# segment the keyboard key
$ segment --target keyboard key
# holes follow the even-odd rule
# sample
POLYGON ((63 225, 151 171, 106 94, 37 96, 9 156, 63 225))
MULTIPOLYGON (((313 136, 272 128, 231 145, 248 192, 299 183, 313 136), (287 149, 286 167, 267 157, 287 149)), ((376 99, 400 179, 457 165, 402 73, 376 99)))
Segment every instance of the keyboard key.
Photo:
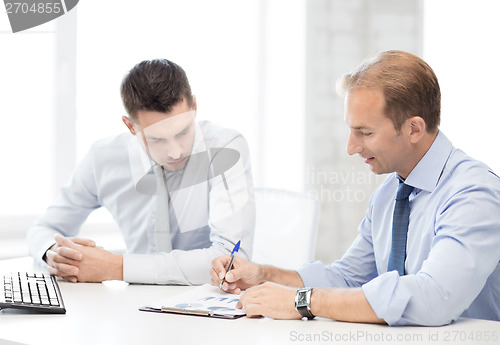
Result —
POLYGON ((14 292, 13 297, 14 301, 17 302, 22 302, 22 296, 20 292, 14 292))
POLYGON ((29 292, 23 292, 22 295, 22 301, 25 302, 30 303, 32 302, 31 295, 29 292))
POLYGON ((56 299, 51 298, 50 300, 50 304, 53 306, 59 306, 59 303, 56 297, 56 299))

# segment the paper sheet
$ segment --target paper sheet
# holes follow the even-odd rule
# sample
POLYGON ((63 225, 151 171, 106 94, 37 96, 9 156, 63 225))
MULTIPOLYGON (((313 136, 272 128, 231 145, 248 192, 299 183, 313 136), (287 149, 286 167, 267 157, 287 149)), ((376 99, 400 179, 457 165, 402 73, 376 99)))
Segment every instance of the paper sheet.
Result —
POLYGON ((147 311, 157 311, 199 315, 217 317, 233 318, 243 316, 246 314, 244 310, 235 308, 239 299, 239 295, 230 294, 223 291, 218 292, 218 287, 208 284, 204 285, 194 288, 184 293, 166 298, 149 304, 141 309, 147 311))

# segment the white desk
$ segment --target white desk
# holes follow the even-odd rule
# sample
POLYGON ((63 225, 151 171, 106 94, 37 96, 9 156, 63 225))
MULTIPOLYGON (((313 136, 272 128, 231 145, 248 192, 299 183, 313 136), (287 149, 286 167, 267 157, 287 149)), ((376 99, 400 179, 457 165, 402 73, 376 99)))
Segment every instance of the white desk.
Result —
MULTIPOLYGON (((308 321, 286 321, 243 318, 235 320, 228 320, 160 313, 139 312, 139 307, 149 302, 161 299, 168 295, 180 293, 192 287, 182 286, 129 285, 123 282, 110 282, 93 284, 59 282, 60 287, 67 310, 66 315, 35 314, 11 310, 0 311, 0 344, 106 344, 225 344, 332 344, 336 343, 355 344, 379 344, 383 343, 402 344, 481 344, 498 345, 500 341, 500 322, 468 319, 460 320, 454 324, 442 327, 392 327, 377 325, 346 323, 323 319, 308 321), (42 334, 49 337, 39 338, 36 334, 42 334)), ((39 270, 29 258, 0 261, 0 272, 22 270, 39 270)))

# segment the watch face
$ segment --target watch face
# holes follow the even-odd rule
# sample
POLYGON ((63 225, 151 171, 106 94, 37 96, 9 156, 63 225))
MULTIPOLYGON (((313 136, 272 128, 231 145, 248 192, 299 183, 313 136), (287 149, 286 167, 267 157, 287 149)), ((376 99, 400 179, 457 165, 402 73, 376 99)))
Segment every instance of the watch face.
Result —
POLYGON ((296 306, 298 307, 302 307, 307 305, 306 291, 299 291, 299 293, 297 295, 297 302, 296 306))
POLYGON ((298 294, 297 305, 302 306, 307 304, 306 296, 305 292, 301 292, 298 294))

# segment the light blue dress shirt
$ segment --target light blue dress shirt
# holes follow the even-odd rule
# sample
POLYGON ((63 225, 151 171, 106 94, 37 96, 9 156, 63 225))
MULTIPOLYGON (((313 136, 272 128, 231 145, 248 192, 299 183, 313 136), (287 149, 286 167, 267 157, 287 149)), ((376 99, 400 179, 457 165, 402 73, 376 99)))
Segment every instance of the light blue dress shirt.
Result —
MULTIPOLYGON (((196 129, 192 155, 183 171, 166 173, 167 185, 172 180, 178 180, 173 184, 177 187, 170 191, 169 215, 171 241, 173 250, 169 252, 161 252, 156 249, 154 234, 155 230, 156 190, 155 178, 151 171, 152 162, 141 147, 136 137, 127 133, 95 143, 76 169, 69 184, 64 187, 56 200, 28 231, 28 243, 31 255, 40 262, 47 249, 54 244, 54 236, 57 232, 67 237, 77 236, 82 224, 93 210, 103 206, 111 213, 124 239, 127 251, 123 256, 123 276, 125 281, 136 283, 163 284, 200 284, 210 282, 211 261, 218 256, 230 253, 237 241, 241 240, 240 256, 250 259, 252 251, 255 216, 255 208, 248 145, 242 135, 236 131, 220 127, 205 121, 195 122, 196 129), (225 182, 220 174, 203 179, 200 175, 200 168, 193 163, 194 154, 206 152, 215 153, 209 162, 215 161, 221 149, 230 149, 240 154, 237 163, 224 173, 225 182)), ((210 164, 207 169, 215 168, 210 164)))
POLYGON ((406 276, 399 276, 397 271, 387 272, 391 243, 392 222, 398 178, 395 173, 389 175, 371 197, 366 215, 359 227, 357 238, 342 258, 329 266, 317 261, 309 263, 298 271, 305 286, 362 287, 365 296, 379 318, 383 319, 390 325, 441 325, 450 323, 460 316, 500 321, 500 178, 481 162, 472 159, 453 146, 440 131, 432 146, 409 175, 404 183, 416 187, 410 196, 410 215, 405 266, 406 276))

